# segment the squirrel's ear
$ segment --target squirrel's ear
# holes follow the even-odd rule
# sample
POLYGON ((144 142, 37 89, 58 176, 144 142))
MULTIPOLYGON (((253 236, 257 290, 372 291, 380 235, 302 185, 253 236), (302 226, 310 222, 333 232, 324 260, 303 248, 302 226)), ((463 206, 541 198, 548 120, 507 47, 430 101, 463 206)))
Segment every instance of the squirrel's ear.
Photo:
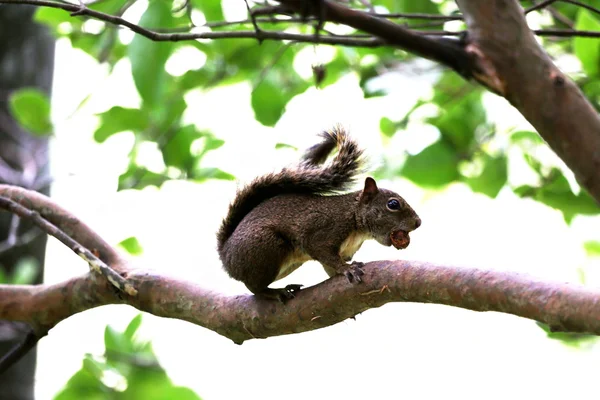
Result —
POLYGON ((360 198, 362 202, 368 202, 371 200, 378 194, 379 190, 376 183, 374 179, 370 177, 365 178, 365 183, 364 188, 361 194, 360 198))

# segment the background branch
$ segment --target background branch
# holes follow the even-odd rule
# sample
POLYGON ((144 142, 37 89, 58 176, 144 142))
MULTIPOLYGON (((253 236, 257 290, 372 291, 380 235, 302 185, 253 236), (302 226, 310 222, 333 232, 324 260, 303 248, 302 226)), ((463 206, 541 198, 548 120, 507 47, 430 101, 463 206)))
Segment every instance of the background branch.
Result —
POLYGON ((469 30, 470 44, 466 49, 478 59, 484 73, 480 79, 485 80, 518 109, 574 173, 579 183, 600 203, 600 116, 574 82, 561 72, 537 42, 527 24, 519 3, 515 0, 497 0, 486 2, 474 0, 457 0, 469 30))

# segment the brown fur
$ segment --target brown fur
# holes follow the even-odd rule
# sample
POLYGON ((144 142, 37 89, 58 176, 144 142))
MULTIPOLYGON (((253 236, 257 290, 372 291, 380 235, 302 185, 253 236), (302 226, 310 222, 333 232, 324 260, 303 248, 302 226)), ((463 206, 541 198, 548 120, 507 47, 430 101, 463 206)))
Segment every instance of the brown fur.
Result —
POLYGON ((219 253, 225 269, 231 277, 241 281, 255 294, 283 299, 291 297, 300 285, 285 289, 270 289, 267 285, 288 275, 308 260, 318 260, 329 275, 344 274, 353 282, 360 282, 360 263, 347 264, 366 239, 374 239, 386 246, 392 245, 390 233, 400 230, 409 232, 420 226, 420 219, 412 209, 397 193, 384 189, 379 189, 372 178, 367 178, 363 190, 347 194, 323 195, 347 186, 359 171, 362 152, 343 130, 339 129, 324 135, 324 142, 310 149, 296 169, 288 169, 258 178, 240 192, 230 207, 230 211, 218 233, 219 253), (327 157, 327 153, 333 150, 335 143, 339 149, 338 155, 328 167, 319 166, 327 157), (390 199, 396 199, 401 205, 400 210, 390 210, 386 205, 390 199))

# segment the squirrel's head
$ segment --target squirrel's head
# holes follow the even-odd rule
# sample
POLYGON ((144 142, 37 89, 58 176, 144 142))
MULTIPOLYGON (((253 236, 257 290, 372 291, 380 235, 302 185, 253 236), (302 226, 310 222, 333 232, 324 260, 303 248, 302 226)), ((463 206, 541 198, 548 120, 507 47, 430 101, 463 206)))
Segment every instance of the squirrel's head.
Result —
POLYGON ((394 192, 386 189, 380 189, 373 178, 368 177, 365 181, 364 189, 360 193, 358 199, 359 203, 357 216, 362 224, 380 244, 387 246, 394 245, 395 249, 405 249, 410 243, 409 231, 410 232, 418 228, 421 224, 421 220, 415 212, 401 196, 394 192))

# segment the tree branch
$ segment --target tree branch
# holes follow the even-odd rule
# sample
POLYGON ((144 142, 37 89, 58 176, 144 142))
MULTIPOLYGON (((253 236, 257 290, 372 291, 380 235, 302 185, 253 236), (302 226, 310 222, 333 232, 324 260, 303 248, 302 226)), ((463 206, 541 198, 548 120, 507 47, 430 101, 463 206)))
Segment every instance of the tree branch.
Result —
MULTIPOLYGON (((434 38, 419 34, 388 20, 366 12, 351 9, 330 0, 319 0, 313 3, 309 3, 308 12, 314 16, 321 12, 327 21, 346 25, 383 39, 390 45, 395 46, 428 59, 439 62, 452 68, 466 77, 470 77, 474 66, 469 55, 465 52, 458 40, 446 38, 434 38)), ((277 0, 283 5, 301 14, 307 11, 307 2, 303 0, 277 0)))
POLYGON ((470 43, 466 48, 478 61, 482 71, 475 74, 478 80, 485 81, 522 113, 574 173, 579 183, 600 203, 600 117, 596 111, 577 86, 555 66, 550 58, 536 41, 526 22, 522 9, 516 0, 492 0, 488 1, 468 0, 456 0, 468 26, 470 43))
MULTIPOLYGON (((116 272, 96 256, 92 253, 98 251, 94 248, 89 250, 81 245, 49 221, 37 211, 33 211, 14 201, 6 197, 0 196, 0 207, 16 215, 30 220, 47 233, 55 237, 88 263, 93 270, 103 275, 118 289, 132 295, 136 294, 135 288, 116 272)), ((8 187, 5 185, 0 185, 0 193, 8 187)))
MULTIPOLYGON (((396 261, 379 261, 367 263, 364 268, 363 282, 358 285, 349 284, 345 277, 337 276, 315 286, 303 290, 293 299, 284 304, 247 295, 227 296, 207 290, 194 283, 173 278, 159 273, 134 269, 86 225, 44 196, 19 188, 0 185, 0 195, 10 195, 21 204, 53 221, 59 228, 90 248, 102 249, 102 254, 117 263, 119 270, 138 291, 136 296, 116 292, 107 280, 92 272, 54 285, 0 285, 0 319, 26 323, 31 327, 33 338, 42 337, 59 322, 77 313, 96 307, 109 304, 126 304, 158 316, 181 319, 205 327, 240 344, 247 340, 309 331, 332 325, 372 308, 379 307, 390 302, 414 302, 443 304, 478 311, 498 311, 546 323, 554 330, 600 334, 600 290, 567 283, 547 282, 522 274, 463 268, 420 262, 396 261)), ((7 367, 0 362, 0 370, 7 367)), ((5 359, 16 361, 14 356, 5 359)))
MULTIPOLYGON (((0 4, 23 4, 39 6, 62 9, 78 16, 87 16, 117 25, 124 26, 137 33, 153 41, 179 41, 203 39, 258 39, 257 31, 224 31, 214 32, 210 31, 186 33, 164 33, 144 28, 128 21, 121 17, 108 14, 77 5, 43 0, 0 0, 0 4)), ((356 38, 340 36, 318 36, 312 35, 260 30, 260 39, 282 41, 287 40, 296 42, 313 43, 359 47, 379 47, 387 44, 383 40, 376 38, 356 38)))
POLYGON ((159 273, 138 270, 129 272, 128 279, 139 289, 136 297, 119 297, 106 281, 90 273, 59 284, 30 286, 0 285, 0 319, 27 322, 41 332, 49 330, 58 323, 76 313, 106 304, 126 304, 158 316, 185 320, 209 329, 240 344, 247 340, 303 332, 330 326, 372 308, 379 307, 390 302, 411 302, 444 304, 476 311, 496 311, 520 316, 548 324, 553 330, 600 334, 600 291, 574 284, 547 282, 522 274, 454 267, 420 262, 394 261, 377 261, 365 264, 363 283, 353 286, 342 276, 333 277, 320 284, 303 290, 293 299, 284 304, 274 301, 259 299, 250 295, 226 296, 205 289, 191 282, 175 279, 159 273))

